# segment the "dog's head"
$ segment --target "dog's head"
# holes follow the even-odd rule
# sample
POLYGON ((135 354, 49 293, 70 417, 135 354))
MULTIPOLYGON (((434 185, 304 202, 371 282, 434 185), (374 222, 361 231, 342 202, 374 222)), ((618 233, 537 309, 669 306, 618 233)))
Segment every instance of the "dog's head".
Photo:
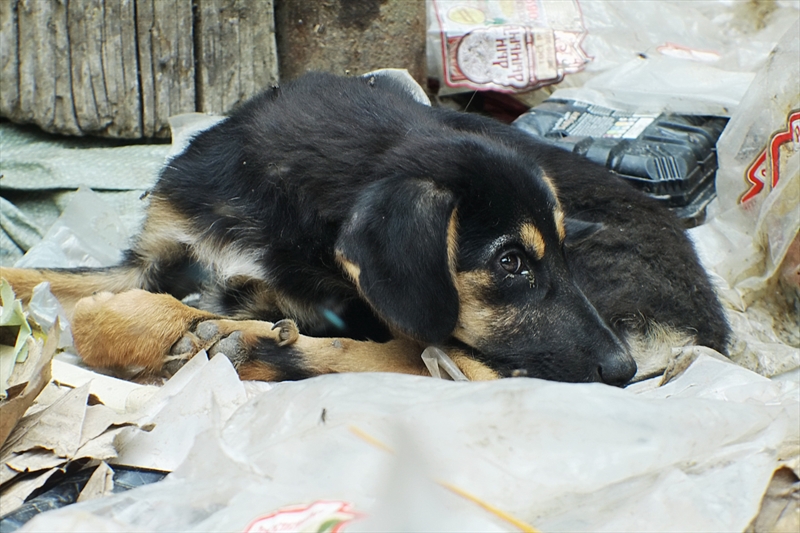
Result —
POLYGON ((603 381, 620 386, 635 374, 635 362, 571 279, 562 249, 570 239, 583 238, 596 227, 565 218, 552 183, 530 156, 480 136, 467 134, 447 139, 424 139, 417 150, 412 146, 391 155, 383 171, 384 178, 367 186, 355 201, 349 220, 343 227, 336 246, 339 262, 357 285, 362 296, 393 330, 426 343, 454 345, 487 375, 500 377, 523 375, 561 381, 603 381))

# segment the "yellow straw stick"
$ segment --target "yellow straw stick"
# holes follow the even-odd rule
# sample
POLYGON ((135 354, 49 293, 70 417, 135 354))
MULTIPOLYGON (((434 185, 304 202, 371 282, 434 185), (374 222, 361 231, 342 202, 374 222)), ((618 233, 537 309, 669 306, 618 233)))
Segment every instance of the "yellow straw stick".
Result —
POLYGON ((541 533, 536 528, 514 517, 506 512, 455 486, 446 482, 439 481, 440 485, 465 498, 473 502, 503 520, 508 522, 523 532, 528 533, 541 533))
POLYGON ((370 444, 387 452, 394 454, 394 450, 389 446, 376 438, 370 435, 356 426, 349 426, 349 430, 358 437, 370 444))
MULTIPOLYGON (((508 513, 453 485, 439 480, 438 484, 462 497, 471 501, 501 519, 511 524, 524 533, 541 533, 540 531, 526 523, 514 517, 508 513)), ((384 451, 394 454, 394 450, 386 444, 357 427, 352 425, 348 427, 352 433, 366 442, 384 451)))

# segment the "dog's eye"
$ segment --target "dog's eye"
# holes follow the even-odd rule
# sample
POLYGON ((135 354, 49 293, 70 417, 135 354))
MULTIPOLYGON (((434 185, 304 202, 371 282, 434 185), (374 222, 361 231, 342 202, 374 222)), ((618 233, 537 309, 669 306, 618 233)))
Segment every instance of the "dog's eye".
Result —
POLYGON ((515 275, 522 275, 528 270, 524 258, 517 252, 509 252, 500 257, 500 265, 508 272, 515 275))
POLYGON ((511 275, 516 276, 523 276, 527 279, 530 286, 532 288, 536 286, 536 281, 533 272, 528 265, 524 255, 516 251, 510 251, 502 255, 499 260, 501 267, 511 275))

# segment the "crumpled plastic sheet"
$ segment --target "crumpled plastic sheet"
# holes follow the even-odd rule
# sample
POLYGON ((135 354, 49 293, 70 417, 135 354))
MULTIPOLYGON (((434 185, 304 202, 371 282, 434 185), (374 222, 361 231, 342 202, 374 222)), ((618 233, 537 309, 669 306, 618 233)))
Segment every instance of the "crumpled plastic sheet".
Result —
MULTIPOLYGON (((584 48, 593 59, 583 72, 567 76, 558 89, 580 88, 584 100, 614 108, 629 109, 634 108, 640 112, 656 112, 667 110, 675 113, 729 115, 736 107, 768 57, 778 37, 786 33, 800 16, 800 2, 732 2, 725 0, 680 1, 668 0, 649 0, 645 2, 605 1, 579 2, 587 31, 584 48), (598 97, 597 102, 585 96, 590 90, 598 97)), ((567 91, 553 97, 572 98, 567 91)))
POLYGON ((122 259, 122 250, 126 249, 129 237, 129 231, 120 218, 114 206, 105 201, 104 196, 86 188, 81 188, 73 196, 71 201, 47 232, 42 240, 30 248, 26 254, 13 265, 19 268, 29 268, 44 267, 54 268, 99 267, 114 265, 122 259))
POLYGON ((223 426, 198 435, 184 463, 163 482, 34 517, 21 531, 79 531, 90 525, 97 531, 244 531, 249 524, 280 509, 320 501, 346 501, 360 518, 347 524, 346 531, 520 531, 743 531, 754 517, 785 442, 796 443, 800 426, 800 372, 775 381, 733 364, 702 354, 686 371, 662 387, 622 390, 598 384, 565 384, 532 379, 511 379, 485 383, 467 383, 391 374, 344 374, 276 384, 237 409, 223 426))

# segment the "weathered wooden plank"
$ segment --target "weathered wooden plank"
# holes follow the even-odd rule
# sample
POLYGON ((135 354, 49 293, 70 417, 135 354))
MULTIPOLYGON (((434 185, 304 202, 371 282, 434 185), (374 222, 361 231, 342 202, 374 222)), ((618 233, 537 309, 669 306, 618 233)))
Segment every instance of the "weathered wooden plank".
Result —
POLYGON ((54 131, 55 103, 55 77, 53 73, 57 67, 55 53, 56 44, 55 33, 47 27, 52 23, 54 28, 63 25, 56 12, 59 4, 52 2, 37 2, 35 7, 36 13, 35 19, 36 27, 34 31, 35 39, 32 43, 21 43, 27 47, 35 47, 36 51, 33 58, 35 82, 34 103, 33 114, 38 124, 46 131, 54 131))
POLYGON ((13 120, 35 123, 46 131, 73 134, 80 133, 73 110, 71 97, 66 7, 63 2, 22 0, 17 4, 18 42, 18 77, 19 106, 9 115, 13 120))
POLYGON ((195 78, 191 0, 177 0, 170 2, 155 0, 136 0, 136 11, 139 59, 142 96, 142 121, 144 136, 169 137, 168 116, 195 111, 195 78))
POLYGON ((199 110, 206 112, 225 112, 264 88, 277 83, 278 76, 272 0, 200 0, 198 4, 198 19, 196 40, 199 48, 198 74, 199 78, 198 91, 199 110))
POLYGON ((108 96, 105 88, 101 49, 101 43, 103 39, 103 0, 71 0, 68 9, 68 27, 71 40, 71 67, 74 103, 79 126, 83 132, 101 132, 111 121, 109 114, 108 96))
POLYGON ((52 90, 52 76, 48 76, 46 80, 39 80, 42 70, 40 63, 44 63, 48 59, 52 59, 52 44, 49 32, 43 31, 52 12, 52 4, 48 2, 37 2, 33 0, 21 0, 18 7, 19 37, 20 41, 19 54, 19 67, 20 109, 17 118, 44 126, 41 122, 41 117, 51 115, 53 107, 53 100, 45 101, 42 97, 42 93, 46 91, 49 85, 52 90), (36 54, 39 47, 40 53, 36 54))
POLYGON ((53 17, 51 31, 54 37, 53 52, 54 65, 46 73, 54 78, 54 102, 53 125, 49 131, 57 133, 74 134, 81 133, 75 110, 72 78, 71 71, 71 61, 70 38, 68 32, 68 12, 64 1, 57 1, 55 8, 55 16, 53 17))
POLYGON ((152 26, 155 25, 152 1, 148 0, 136 0, 136 17, 137 51, 140 87, 140 95, 142 122, 142 132, 144 137, 152 137, 160 127, 157 125, 155 99, 155 88, 152 74, 153 58, 152 47, 150 43, 152 26))
POLYGON ((51 132, 132 138, 169 136, 168 118, 176 114, 195 111, 225 112, 264 88, 278 82, 273 0, 55 0, 0 0, 0 114, 17 122, 34 123, 51 132), (195 65, 196 56, 200 59, 198 69, 195 65))
POLYGON ((18 29, 17 13, 18 5, 18 0, 8 0, 0 3, 0 115, 11 117, 18 113, 19 105, 19 88, 18 29))
POLYGON ((39 13, 33 0, 21 0, 18 4, 18 37, 20 45, 18 49, 19 103, 17 113, 10 117, 18 121, 33 122, 34 118, 36 82, 35 68, 36 64, 36 50, 31 46, 24 46, 25 43, 37 42, 36 28, 39 24, 36 18, 39 13))
POLYGON ((102 44, 102 53, 103 63, 106 67, 105 81, 109 99, 111 122, 106 130, 105 134, 112 137, 133 138, 142 137, 141 103, 139 93, 138 61, 136 47, 135 19, 134 0, 105 0, 104 37, 102 44))

